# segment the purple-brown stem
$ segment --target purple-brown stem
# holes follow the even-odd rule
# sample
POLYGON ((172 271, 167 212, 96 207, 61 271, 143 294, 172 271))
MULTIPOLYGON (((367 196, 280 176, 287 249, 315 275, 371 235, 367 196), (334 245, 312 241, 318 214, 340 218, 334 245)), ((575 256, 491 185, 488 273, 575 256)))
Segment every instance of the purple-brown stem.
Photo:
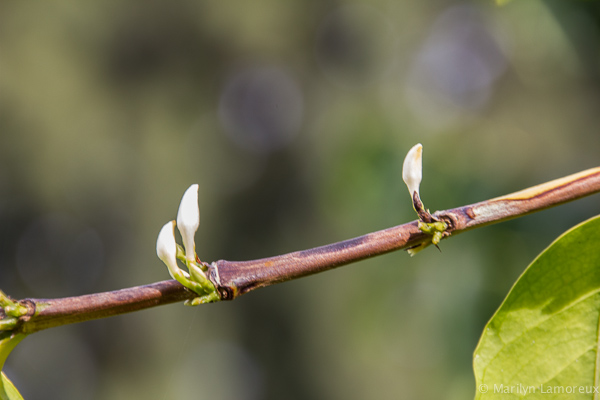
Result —
MULTIPOLYGON (((232 299, 254 289, 320 272, 353 262, 396 250, 409 248, 431 238, 417 228, 417 220, 409 223, 375 232, 356 238, 316 248, 253 261, 232 261, 220 260, 213 264, 210 275, 222 299, 232 299)), ((504 221, 538 211, 586 196, 600 191, 600 166, 508 195, 474 204, 453 209, 434 213, 433 217, 447 223, 448 227, 445 236, 462 232, 481 226, 504 221)))
POLYGON ((27 299, 22 301, 30 310, 27 316, 21 318, 24 322, 18 330, 23 333, 30 333, 57 326, 114 316, 158 306, 192 299, 198 295, 186 289, 175 280, 168 280, 146 285, 133 287, 119 290, 65 298, 51 299, 27 299))
MULTIPOLYGON (((233 299, 254 289, 328 270, 339 266, 396 250, 410 248, 431 239, 417 228, 417 221, 408 223, 337 243, 311 249, 253 261, 232 261, 220 260, 209 265, 209 277, 217 289, 222 300, 233 299)), ((30 313, 20 318, 21 324, 16 328, 16 332, 30 333, 51 327, 117 315, 166 304, 192 299, 197 296, 175 281, 165 281, 157 283, 109 292, 58 299, 27 299, 20 302, 30 308, 30 313)), ((436 212, 432 216, 447 223, 448 227, 445 236, 462 232, 478 227, 504 221, 571 201, 600 191, 600 166, 511 194, 482 202, 449 210, 436 212)))

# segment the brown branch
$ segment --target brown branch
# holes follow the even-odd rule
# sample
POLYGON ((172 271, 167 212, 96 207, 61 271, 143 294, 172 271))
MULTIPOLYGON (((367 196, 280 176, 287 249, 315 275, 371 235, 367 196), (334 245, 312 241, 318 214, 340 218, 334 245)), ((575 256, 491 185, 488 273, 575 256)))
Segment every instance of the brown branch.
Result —
POLYGON ((195 298, 196 294, 189 291, 175 280, 168 280, 147 285, 128 288, 120 290, 79 296, 55 299, 27 299, 22 301, 30 310, 26 317, 22 317, 23 323, 17 330, 23 333, 31 333, 52 327, 119 315, 144 309, 183 301, 195 298))
MULTIPOLYGON (((316 248, 258 260, 236 262, 221 260, 212 264, 211 277, 222 299, 232 299, 254 289, 320 272, 346 264, 400 249, 410 248, 430 238, 417 228, 417 221, 371 233, 360 237, 316 248)), ((481 226, 504 221, 538 211, 586 196, 600 191, 600 166, 508 195, 474 204, 453 209, 434 213, 435 216, 448 224, 447 234, 455 234, 481 226)))
MULTIPOLYGON (((209 265, 209 275, 222 300, 235 298, 254 289, 320 272, 350 263, 396 250, 410 248, 431 239, 417 228, 417 221, 408 223, 337 243, 311 249, 253 261, 232 261, 220 260, 209 265)), ((31 311, 20 319, 21 324, 15 331, 29 333, 56 326, 111 316, 194 298, 195 294, 189 291, 175 281, 165 281, 116 291, 59 299, 29 299, 22 301, 31 311)), ((434 216, 448 224, 445 236, 459 233, 478 227, 504 221, 581 198, 600 191, 600 167, 581 172, 508 195, 466 206, 434 213, 434 216)))

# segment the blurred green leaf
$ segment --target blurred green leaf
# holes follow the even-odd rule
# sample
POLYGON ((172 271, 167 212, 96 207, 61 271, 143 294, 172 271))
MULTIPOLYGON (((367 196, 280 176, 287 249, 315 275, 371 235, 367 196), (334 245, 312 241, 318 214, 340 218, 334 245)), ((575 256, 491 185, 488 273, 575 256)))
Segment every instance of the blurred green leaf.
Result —
POLYGON ((23 400, 23 398, 18 391, 14 386, 11 381, 7 378, 3 372, 1 373, 0 390, 0 399, 5 400, 23 400))
MULTIPOLYGON (((2 369, 7 357, 14 348, 26 335, 22 334, 13 334, 10 332, 2 332, 0 335, 0 371, 2 369)), ((9 380, 2 371, 0 379, 0 400, 23 400, 23 398, 10 380, 9 380)))
POLYGON ((503 398, 555 398, 551 393, 562 392, 554 395, 560 397, 593 399, 594 387, 598 387, 598 372, 600 360, 598 360, 600 303, 600 215, 567 231, 538 256, 517 281, 500 307, 486 326, 474 355, 474 369, 477 387, 476 399, 503 398))

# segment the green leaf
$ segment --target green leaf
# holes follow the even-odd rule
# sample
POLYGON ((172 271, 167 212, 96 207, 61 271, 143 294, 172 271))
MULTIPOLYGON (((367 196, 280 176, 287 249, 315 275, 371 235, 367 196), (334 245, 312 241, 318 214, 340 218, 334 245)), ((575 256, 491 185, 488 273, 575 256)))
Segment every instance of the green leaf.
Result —
POLYGON ((1 375, 0 386, 0 400, 24 400, 23 398, 10 380, 9 380, 2 371, 1 375))
MULTIPOLYGON (((0 332, 0 370, 2 369, 7 357, 14 348, 26 335, 24 334, 13 334, 10 332, 0 332)), ((23 400, 21 395, 9 379, 8 379, 2 371, 0 378, 0 400, 23 400)))
POLYGON ((600 391, 599 323, 600 319, 600 215, 587 221, 567 231, 538 256, 517 281, 500 307, 485 328, 474 355, 474 369, 476 380, 476 399, 554 399, 593 399, 595 390, 600 391))

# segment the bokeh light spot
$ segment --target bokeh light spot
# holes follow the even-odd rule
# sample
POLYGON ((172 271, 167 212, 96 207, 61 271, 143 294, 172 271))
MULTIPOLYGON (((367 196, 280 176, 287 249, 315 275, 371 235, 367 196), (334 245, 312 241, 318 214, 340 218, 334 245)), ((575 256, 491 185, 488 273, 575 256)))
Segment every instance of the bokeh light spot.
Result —
POLYGON ((272 66, 246 69, 231 77, 225 86, 221 96, 219 108, 219 117, 227 137, 244 150, 257 153, 268 153, 282 148, 289 144, 297 134, 301 126, 303 118, 303 95, 298 85, 288 72, 281 68, 272 66))
POLYGON ((461 113, 477 112, 486 104, 492 93, 494 83, 505 70, 507 63, 499 42, 482 12, 471 5, 459 5, 447 9, 435 22, 429 36, 415 57, 410 71, 406 88, 406 99, 413 113, 426 125, 445 125, 460 117, 461 113))

